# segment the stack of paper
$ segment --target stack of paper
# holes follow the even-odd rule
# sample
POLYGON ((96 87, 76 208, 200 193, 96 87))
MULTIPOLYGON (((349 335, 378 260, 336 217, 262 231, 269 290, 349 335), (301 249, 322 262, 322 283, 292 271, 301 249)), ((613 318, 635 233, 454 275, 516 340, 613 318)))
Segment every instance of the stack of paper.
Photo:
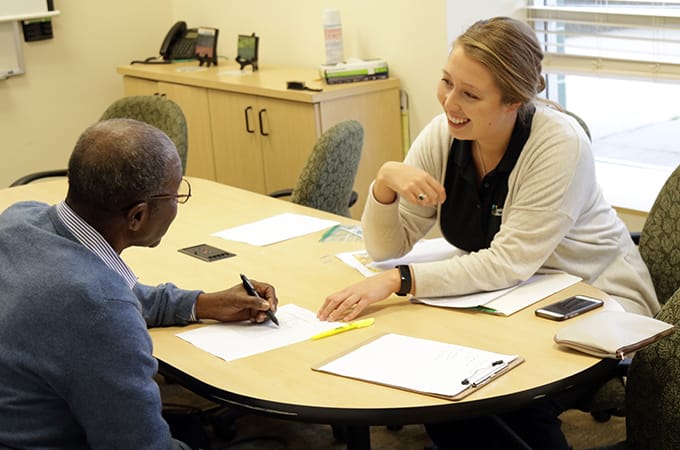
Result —
POLYGON ((456 308, 481 308, 487 312, 508 316, 547 297, 580 281, 580 277, 564 273, 546 274, 535 275, 524 282, 512 287, 495 291, 477 293, 466 295, 446 297, 418 298, 412 296, 411 301, 415 303, 421 303, 433 306, 456 308))
MULTIPOLYGON (((467 295, 444 297, 421 298, 411 297, 412 302, 436 306, 454 308, 479 308, 486 312, 508 316, 580 281, 580 277, 564 273, 535 275, 524 282, 508 288, 494 291, 476 293, 467 295)), ((403 257, 377 262, 372 260, 365 250, 341 253, 336 256, 348 265, 359 271, 366 277, 372 276, 401 264, 407 264, 442 260, 464 254, 464 251, 451 246, 444 238, 425 239, 416 243, 411 251, 403 257)))
POLYGON ((452 246, 443 238, 436 238, 422 240, 416 243, 411 251, 406 255, 400 258, 396 258, 382 261, 374 261, 365 250, 347 252, 336 255, 338 259, 357 270, 367 277, 372 276, 384 270, 391 269, 400 264, 407 264, 419 262, 425 262, 441 260, 449 258, 455 255, 462 255, 464 252, 452 246))
POLYGON ((315 370, 435 396, 455 400, 462 398, 494 378, 506 372, 523 361, 520 356, 503 354, 430 340, 394 334, 387 334, 371 341, 355 350, 313 368, 315 370))

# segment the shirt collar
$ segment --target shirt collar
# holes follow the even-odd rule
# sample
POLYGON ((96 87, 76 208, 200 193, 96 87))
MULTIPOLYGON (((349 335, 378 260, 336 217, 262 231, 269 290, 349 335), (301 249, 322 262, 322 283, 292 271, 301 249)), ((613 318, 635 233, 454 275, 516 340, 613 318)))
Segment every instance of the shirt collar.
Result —
POLYGON ((137 282, 137 278, 133 272, 114 250, 101 234, 86 222, 79 216, 67 205, 64 200, 56 205, 57 214, 59 218, 65 226, 83 246, 100 258, 109 268, 120 275, 126 282, 131 289, 137 282))
MULTIPOLYGON (((515 123, 507 149, 498 165, 489 173, 510 173, 514 168, 522 150, 528 139, 531 131, 531 126, 536 107, 532 105, 528 108, 526 119, 523 121, 518 118, 515 123)), ((452 153, 455 159, 454 162, 462 169, 468 166, 472 158, 472 141, 460 141, 454 138, 451 147, 452 153), (461 149, 461 151, 453 152, 454 146, 461 149), (465 147, 468 151, 462 151, 465 147)), ((476 173, 473 169, 468 174, 470 181, 474 181, 476 177, 476 173)))

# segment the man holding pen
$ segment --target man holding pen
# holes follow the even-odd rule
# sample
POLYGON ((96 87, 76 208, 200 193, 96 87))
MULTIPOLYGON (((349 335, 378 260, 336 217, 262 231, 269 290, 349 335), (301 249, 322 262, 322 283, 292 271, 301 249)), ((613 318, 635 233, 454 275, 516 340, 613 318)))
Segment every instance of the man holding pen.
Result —
POLYGON ((172 141, 157 128, 129 119, 115 119, 94 124, 81 135, 68 162, 69 188, 66 200, 54 206, 27 201, 10 206, 0 217, 0 334, 0 448, 105 449, 188 449, 187 445, 172 438, 168 425, 161 416, 161 398, 153 377, 157 368, 147 327, 185 324, 203 319, 260 323, 268 319, 267 311, 276 309, 278 301, 273 286, 252 280, 256 295, 250 295, 242 284, 214 293, 184 290, 169 283, 153 286, 143 285, 119 256, 124 249, 134 246, 153 247, 159 244, 177 214, 178 203, 185 203, 191 196, 190 184, 182 176, 181 163, 172 141))

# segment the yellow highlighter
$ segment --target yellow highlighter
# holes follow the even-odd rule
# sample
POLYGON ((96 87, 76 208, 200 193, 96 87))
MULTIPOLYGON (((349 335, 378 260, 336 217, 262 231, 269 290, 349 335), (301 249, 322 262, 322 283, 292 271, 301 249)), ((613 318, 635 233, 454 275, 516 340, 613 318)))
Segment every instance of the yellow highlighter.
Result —
POLYGON ((351 322, 336 328, 325 331, 317 334, 311 337, 312 340, 315 340, 334 335, 347 331, 351 330, 371 326, 374 322, 374 318, 368 318, 360 320, 351 322))

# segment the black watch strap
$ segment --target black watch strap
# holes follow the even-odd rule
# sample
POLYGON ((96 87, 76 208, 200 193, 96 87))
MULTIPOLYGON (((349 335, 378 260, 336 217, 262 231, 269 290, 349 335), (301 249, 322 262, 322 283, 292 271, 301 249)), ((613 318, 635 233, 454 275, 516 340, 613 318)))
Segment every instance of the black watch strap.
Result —
POLYGON ((399 270, 401 281, 400 289, 395 293, 400 296, 404 296, 410 293, 412 286, 412 281, 410 267, 407 265, 399 265, 395 267, 399 270))

